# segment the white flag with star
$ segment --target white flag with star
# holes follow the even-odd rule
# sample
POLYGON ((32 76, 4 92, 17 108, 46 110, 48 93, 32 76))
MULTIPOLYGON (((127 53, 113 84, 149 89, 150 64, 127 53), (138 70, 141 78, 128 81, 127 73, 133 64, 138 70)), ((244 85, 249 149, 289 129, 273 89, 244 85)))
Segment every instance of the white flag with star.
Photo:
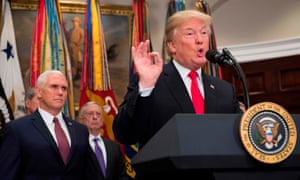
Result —
POLYGON ((0 75, 6 96, 9 102, 13 112, 16 113, 19 108, 24 108, 24 86, 21 72, 19 62, 16 45, 14 30, 10 5, 7 0, 4 0, 2 6, 2 15, 3 21, 2 19, 3 24, 2 28, 0 44, 0 75))

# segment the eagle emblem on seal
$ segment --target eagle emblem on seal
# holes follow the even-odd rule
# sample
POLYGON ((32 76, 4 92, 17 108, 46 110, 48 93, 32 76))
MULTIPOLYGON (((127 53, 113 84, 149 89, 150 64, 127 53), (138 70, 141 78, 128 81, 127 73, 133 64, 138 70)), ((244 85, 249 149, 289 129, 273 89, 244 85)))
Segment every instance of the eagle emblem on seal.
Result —
POLYGON ((261 137, 259 144, 264 144, 265 148, 270 149, 272 149, 274 146, 275 148, 277 147, 279 142, 282 138, 282 135, 278 133, 278 128, 279 130, 280 123, 275 120, 271 118, 264 118, 257 122, 256 124, 259 133, 261 137))

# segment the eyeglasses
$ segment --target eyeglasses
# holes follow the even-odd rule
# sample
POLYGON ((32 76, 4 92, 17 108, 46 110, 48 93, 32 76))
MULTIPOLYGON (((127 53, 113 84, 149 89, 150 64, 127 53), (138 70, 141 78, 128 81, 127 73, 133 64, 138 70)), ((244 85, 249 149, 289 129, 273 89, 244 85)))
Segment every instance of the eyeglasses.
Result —
POLYGON ((98 112, 94 111, 96 112, 93 111, 89 112, 83 113, 89 118, 96 116, 97 118, 101 117, 101 113, 99 112, 98 112))
POLYGON ((193 39, 197 38, 197 34, 198 32, 200 36, 203 37, 208 37, 210 32, 208 28, 205 27, 203 28, 198 31, 194 29, 189 28, 184 30, 183 31, 183 36, 188 39, 193 39))

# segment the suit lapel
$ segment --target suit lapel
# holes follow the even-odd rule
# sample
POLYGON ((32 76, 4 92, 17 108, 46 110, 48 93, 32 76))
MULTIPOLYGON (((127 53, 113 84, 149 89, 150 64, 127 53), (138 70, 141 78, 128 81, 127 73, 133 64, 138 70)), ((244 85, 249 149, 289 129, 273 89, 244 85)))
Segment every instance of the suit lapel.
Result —
MULTIPOLYGON (((194 113, 194 110, 193 105, 186 88, 183 81, 175 67, 172 61, 165 65, 165 66, 163 74, 163 77, 162 77, 168 88, 170 93, 174 98, 179 106, 181 107, 182 111, 182 112, 189 113, 194 113)), ((216 101, 217 103, 216 93, 215 89, 216 85, 210 81, 206 74, 202 70, 202 76, 205 94, 205 112, 208 112, 215 111, 217 106, 216 101)))
MULTIPOLYGON (((102 170, 100 166, 94 151, 93 152, 92 148, 89 148, 90 153, 89 154, 91 160, 92 166, 92 168, 95 168, 95 172, 100 179, 101 176, 104 180, 104 173, 103 175, 102 170)), ((108 167, 108 162, 107 165, 106 169, 107 172, 108 167)), ((109 162, 110 160, 108 159, 107 161, 109 162)), ((107 176, 109 174, 106 172, 107 176)), ((106 147, 106 144, 105 145, 106 147)), ((107 156, 108 158, 108 155, 107 156)))
POLYGON ((176 101, 179 107, 180 106, 182 110, 182 112, 189 113, 194 113, 194 110, 193 105, 186 88, 184 83, 178 72, 175 67, 172 61, 165 65, 163 76, 164 77, 162 77, 168 88, 171 94, 176 101))
POLYGON ((57 155, 56 157, 58 158, 58 162, 61 162, 62 165, 64 165, 64 163, 60 155, 60 153, 58 149, 57 145, 53 137, 44 121, 38 111, 37 111, 32 114, 32 123, 35 128, 39 131, 42 137, 48 142, 49 142, 50 146, 57 155))
POLYGON ((73 155, 76 150, 77 139, 76 136, 76 131, 73 125, 73 124, 72 120, 67 117, 64 115, 63 114, 63 118, 67 127, 69 134, 71 142, 70 152, 69 153, 68 158, 68 162, 70 161, 73 155))
POLYGON ((102 137, 102 139, 103 139, 106 151, 107 162, 106 173, 107 177, 108 177, 110 173, 110 169, 113 169, 111 162, 113 162, 113 153, 114 155, 113 148, 112 149, 111 145, 106 139, 102 137))
POLYGON ((32 114, 32 120, 33 120, 32 122, 34 127, 39 131, 42 136, 43 137, 44 137, 46 141, 48 141, 53 149, 59 154, 59 153, 56 143, 44 121, 38 111, 37 111, 32 114))
POLYGON ((206 74, 203 71, 202 75, 203 83, 204 83, 205 99, 205 112, 214 112, 216 111, 217 103, 216 105, 217 101, 216 90, 215 92, 216 85, 210 81, 206 74))
POLYGON ((95 168, 95 172, 99 175, 97 176, 100 176, 104 178, 104 176, 102 172, 101 168, 99 164, 96 156, 94 150, 93 152, 92 148, 89 148, 90 153, 89 154, 91 160, 92 166, 92 168, 95 168))

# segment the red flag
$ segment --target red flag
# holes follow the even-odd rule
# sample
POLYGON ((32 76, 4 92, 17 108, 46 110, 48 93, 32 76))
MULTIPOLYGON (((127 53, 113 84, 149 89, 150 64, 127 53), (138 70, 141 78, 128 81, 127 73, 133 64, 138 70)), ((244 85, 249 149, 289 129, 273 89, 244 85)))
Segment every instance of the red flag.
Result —
POLYGON ((94 101, 104 108, 104 125, 101 133, 103 136, 112 140, 116 140, 115 139, 112 129, 112 124, 115 116, 116 116, 118 107, 114 93, 111 86, 108 65, 105 43, 104 35, 103 30, 101 19, 100 4, 97 0, 88 0, 86 11, 85 35, 84 50, 84 58, 83 60, 80 90, 80 101, 79 105, 80 107, 84 104, 89 101, 94 101))
MULTIPOLYGON (((148 12, 148 8, 147 4, 145 0, 133 0, 133 4, 132 7, 134 16, 133 19, 133 29, 131 45, 136 47, 139 43, 148 39, 150 40, 150 51, 152 51, 152 47, 150 38, 150 34, 149 21, 148 22, 149 17, 148 12)), ((125 146, 125 152, 126 168, 126 173, 127 173, 129 177, 134 178, 136 174, 132 166, 131 165, 131 160, 136 153, 138 152, 139 146, 138 144, 134 144, 129 146, 125 146)), ((135 70, 133 62, 131 62, 130 73, 129 72, 130 78, 135 72, 135 70)))
MULTIPOLYGON (((215 64, 208 62, 204 68, 205 72, 206 72, 212 75, 217 77, 222 78, 221 68, 216 64, 215 64)), ((196 3, 196 8, 200 11, 205 13, 209 15, 211 15, 211 11, 208 3, 204 0, 198 0, 196 3)), ((213 25, 211 25, 211 29, 210 46, 211 49, 217 50, 217 47, 215 35, 213 27, 213 25)))
POLYGON ((58 70, 65 74, 69 85, 68 92, 68 98, 64 110, 65 114, 70 116, 73 120, 75 115, 74 105, 73 86, 72 76, 71 71, 70 56, 67 45, 67 41, 64 27, 62 22, 62 16, 60 8, 60 3, 56 0, 39 0, 39 7, 37 13, 35 24, 33 32, 33 38, 31 54, 31 66, 30 70, 31 76, 31 87, 35 87, 38 76, 43 72, 47 70, 58 70))

